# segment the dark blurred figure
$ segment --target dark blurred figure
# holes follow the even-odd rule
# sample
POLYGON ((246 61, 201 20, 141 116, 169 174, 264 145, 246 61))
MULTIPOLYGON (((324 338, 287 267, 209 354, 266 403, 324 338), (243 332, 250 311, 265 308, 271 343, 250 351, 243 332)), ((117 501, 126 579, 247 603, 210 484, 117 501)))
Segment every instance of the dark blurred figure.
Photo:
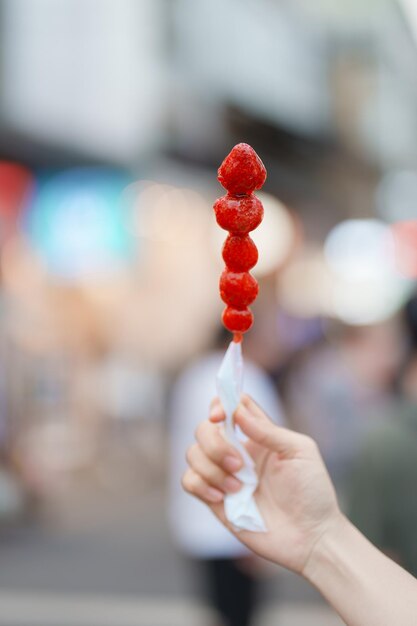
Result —
POLYGON ((409 344, 405 361, 399 372, 398 383, 398 399, 387 416, 380 421, 377 427, 364 442, 354 471, 351 488, 350 515, 353 521, 367 537, 399 562, 415 576, 417 576, 417 541, 416 537, 417 521, 417 329, 417 299, 415 296, 405 308, 404 317, 409 344))
MULTIPOLYGON (((206 506, 181 489, 181 477, 186 468, 185 451, 193 441, 195 429, 208 413, 211 400, 216 394, 215 380, 230 334, 220 331, 211 351, 199 358, 181 373, 173 388, 170 407, 171 453, 171 500, 170 513, 173 536, 181 551, 192 561, 203 584, 205 600, 218 614, 221 626, 250 626, 257 605, 260 563, 225 529, 206 506)), ((283 423, 283 416, 274 386, 264 371, 250 359, 255 339, 248 335, 243 344, 245 362, 244 379, 244 390, 256 399, 276 423, 283 423)))
POLYGON ((296 429, 313 437, 318 443, 342 502, 345 500, 351 475, 362 440, 375 426, 392 401, 392 386, 402 358, 402 341, 401 328, 395 319, 374 326, 364 327, 340 327, 335 330, 332 342, 323 342, 308 350, 294 363, 286 385, 286 402, 292 424, 296 429))

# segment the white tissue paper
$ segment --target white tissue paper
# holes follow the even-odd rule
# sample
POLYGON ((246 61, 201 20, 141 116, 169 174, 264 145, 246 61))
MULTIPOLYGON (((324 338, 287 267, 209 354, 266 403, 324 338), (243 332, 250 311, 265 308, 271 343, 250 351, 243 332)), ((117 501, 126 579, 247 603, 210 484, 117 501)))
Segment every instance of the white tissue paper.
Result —
POLYGON ((233 422, 233 415, 239 403, 242 391, 243 373, 243 365, 242 348, 240 342, 231 342, 225 355, 217 376, 217 391, 226 415, 225 428, 225 437, 240 453, 244 461, 244 467, 234 475, 244 484, 238 493, 226 494, 224 504, 226 517, 236 530, 248 530, 256 532, 266 532, 266 527, 253 496, 258 484, 258 480, 253 461, 240 440, 233 422))

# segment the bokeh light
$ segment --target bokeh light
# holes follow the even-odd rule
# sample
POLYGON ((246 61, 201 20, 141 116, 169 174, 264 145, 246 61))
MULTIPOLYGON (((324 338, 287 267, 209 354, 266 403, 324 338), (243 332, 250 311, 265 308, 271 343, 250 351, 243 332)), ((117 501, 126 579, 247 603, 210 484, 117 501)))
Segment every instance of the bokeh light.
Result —
POLYGON ((403 221, 393 224, 391 228, 394 240, 395 250, 395 257, 399 271, 405 276, 411 278, 417 278, 417 220, 412 220, 408 221, 403 221))
POLYGON ((288 257, 294 245, 296 237, 295 223, 286 206, 275 197, 265 192, 260 192, 257 194, 264 207, 264 219, 260 225, 251 235, 260 252, 258 262, 253 271, 254 275, 259 277, 270 273, 279 268, 285 261, 288 257))
POLYGON ((85 168, 78 168, 50 176, 41 182, 33 207, 27 217, 28 236, 43 258, 50 273, 62 279, 75 280, 87 276, 105 275, 117 269, 127 261, 131 252, 132 243, 126 224, 126 208, 122 204, 122 192, 128 181, 127 176, 116 171, 85 168))
POLYGON ((311 245, 304 248, 288 265, 278 277, 277 284, 277 295, 279 304, 290 314, 300 318, 309 318, 328 314, 330 309, 332 281, 331 275, 320 247, 311 245))
POLYGON ((32 195, 34 182, 34 178, 29 169, 20 164, 4 160, 0 162, 0 242, 4 242, 10 236, 16 233, 21 219, 22 213, 25 209, 32 195))
POLYGON ((373 219, 348 220, 337 225, 329 234, 326 240, 324 250, 326 260, 332 275, 332 310, 329 312, 347 323, 357 325, 376 323, 393 315, 405 301, 412 288, 412 283, 400 275, 396 265, 394 241, 390 228, 382 222, 373 219))
POLYGON ((329 234, 326 240, 324 250, 326 259, 333 272, 339 277, 349 281, 377 280, 393 272, 394 268, 393 260, 394 256, 393 242, 389 228, 382 222, 372 219, 367 220, 347 220, 337 225, 329 234))
POLYGON ((208 205, 200 194, 190 188, 182 188, 167 184, 148 181, 132 184, 128 192, 133 202, 133 211, 131 219, 132 230, 136 237, 152 242, 167 243, 178 245, 183 245, 200 238, 204 235, 207 224, 208 205))

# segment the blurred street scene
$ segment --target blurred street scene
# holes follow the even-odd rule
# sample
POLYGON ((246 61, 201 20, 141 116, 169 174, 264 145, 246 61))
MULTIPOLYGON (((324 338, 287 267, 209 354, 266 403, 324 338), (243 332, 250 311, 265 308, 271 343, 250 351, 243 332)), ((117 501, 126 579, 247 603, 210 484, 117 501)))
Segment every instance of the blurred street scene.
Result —
POLYGON ((218 291, 224 233, 216 224, 211 205, 224 192, 216 180, 218 165, 237 142, 251 143, 268 168, 268 180, 259 196, 265 207, 265 221, 252 235, 261 255, 254 272, 260 286, 254 325, 243 345, 247 364, 247 389, 276 421, 316 437, 346 512, 373 541, 417 576, 417 298, 417 6, 413 0, 330 1, 274 0, 0 0, 0 626, 236 626, 221 616, 223 603, 235 607, 247 599, 246 617, 251 626, 335 626, 341 622, 303 581, 249 555, 180 489, 179 480, 196 425, 207 416, 216 370, 229 338, 220 330, 221 303, 218 291))

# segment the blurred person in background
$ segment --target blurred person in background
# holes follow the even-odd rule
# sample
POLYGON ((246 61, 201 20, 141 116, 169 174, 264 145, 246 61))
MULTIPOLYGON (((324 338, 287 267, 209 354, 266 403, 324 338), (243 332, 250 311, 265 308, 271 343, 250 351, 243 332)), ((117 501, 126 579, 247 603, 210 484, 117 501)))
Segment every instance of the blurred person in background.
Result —
POLYGON ((361 448, 352 478, 349 512, 351 519, 370 540, 384 550, 414 575, 417 576, 417 543, 416 539, 417 519, 417 499, 416 494, 417 472, 417 298, 415 297, 406 305, 404 317, 409 344, 407 354, 399 375, 398 384, 399 396, 391 411, 386 414, 365 440, 361 448))
POLYGON ((25 513, 29 512, 28 508, 31 503, 29 497, 29 493, 26 489, 11 448, 9 419, 5 385, 5 363, 3 359, 0 360, 0 370, 2 375, 0 378, 0 525, 17 522, 23 519, 25 513))
POLYGON ((9 525, 23 520, 30 511, 30 508, 34 503, 31 497, 30 490, 24 479, 23 473, 16 452, 13 429, 11 421, 12 413, 8 385, 10 385, 10 361, 8 357, 7 318, 9 314, 8 302, 5 296, 2 280, 3 268, 0 264, 0 526, 9 525))
MULTIPOLYGON (((172 532, 178 547, 197 567, 204 586, 205 598, 218 614, 221 626, 249 626, 256 610, 259 587, 260 565, 245 547, 227 530, 220 523, 206 507, 181 489, 181 477, 186 468, 185 451, 192 441, 202 414, 208 414, 210 402, 216 394, 215 380, 222 360, 229 335, 225 330, 221 329, 218 333, 211 351, 195 360, 181 373, 173 387, 170 404, 171 458, 171 469, 170 473, 171 489, 170 515, 172 532)), ((283 413, 273 384, 266 373, 251 360, 254 337, 255 333, 245 338, 244 347, 245 362, 244 379, 244 389, 266 407, 272 419, 279 424, 283 423, 283 413)), ((232 492, 236 486, 232 484, 228 486, 232 492)))
POLYGON ((392 402, 392 390, 396 373, 403 354, 403 344, 400 325, 396 319, 373 326, 365 327, 343 327, 333 342, 319 343, 305 352, 292 368, 286 388, 286 395, 288 412, 294 428, 314 438, 318 443, 342 503, 346 500, 351 474, 361 441, 377 423, 380 416, 388 410, 392 402))

